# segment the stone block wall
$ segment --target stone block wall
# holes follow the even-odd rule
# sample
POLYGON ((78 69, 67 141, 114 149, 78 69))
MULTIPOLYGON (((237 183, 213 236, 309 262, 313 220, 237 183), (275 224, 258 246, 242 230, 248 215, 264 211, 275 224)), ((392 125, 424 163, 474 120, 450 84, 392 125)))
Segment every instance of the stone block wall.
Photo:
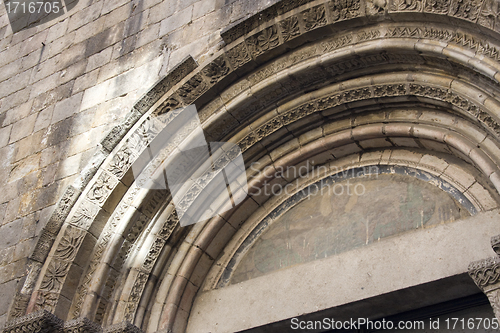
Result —
POLYGON ((271 0, 80 0, 75 8, 54 20, 16 33, 12 32, 4 3, 0 3, 0 300, 0 327, 6 320, 17 283, 26 273, 26 259, 32 252, 41 231, 66 187, 79 179, 80 171, 89 163, 99 143, 113 127, 121 122, 136 101, 174 66, 190 54, 199 64, 225 44, 220 36, 222 30, 277 2, 271 0))

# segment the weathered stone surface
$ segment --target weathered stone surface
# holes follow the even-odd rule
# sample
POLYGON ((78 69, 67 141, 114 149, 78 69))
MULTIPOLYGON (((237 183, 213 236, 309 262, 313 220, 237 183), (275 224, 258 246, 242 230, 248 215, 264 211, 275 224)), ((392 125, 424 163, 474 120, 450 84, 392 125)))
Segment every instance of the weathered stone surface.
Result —
MULTIPOLYGON (((24 275, 22 258, 31 246, 36 230, 40 237, 30 258, 42 264, 54 245, 55 255, 41 277, 34 273, 23 294, 15 299, 15 315, 22 314, 37 278, 42 281, 38 305, 66 314, 87 259, 106 266, 102 254, 110 248, 121 248, 109 239, 123 221, 114 218, 127 210, 126 202, 139 202, 137 189, 126 190, 131 178, 127 171, 132 162, 157 133, 148 123, 138 125, 135 133, 129 131, 153 105, 161 100, 157 115, 191 103, 208 104, 202 119, 210 121, 206 129, 210 139, 217 140, 231 136, 250 158, 270 154, 275 161, 298 152, 318 152, 311 159, 322 163, 348 155, 363 162, 378 158, 396 164, 401 160, 416 164, 425 159, 428 168, 462 181, 463 189, 480 201, 486 210, 494 208, 498 198, 483 188, 474 175, 461 172, 426 155, 398 152, 397 148, 408 147, 450 153, 480 167, 487 166, 493 175, 499 159, 492 144, 486 153, 480 155, 444 134, 449 126, 477 141, 472 145, 477 147, 487 134, 496 140, 500 134, 496 104, 492 97, 498 84, 493 80, 498 70, 498 46, 482 32, 447 26, 446 15, 498 31, 494 1, 481 6, 478 2, 368 1, 232 1, 127 1, 112 1, 80 1, 76 11, 67 14, 58 21, 12 35, 8 30, 0 41, 0 72, 0 146, 2 184, 0 211, 5 228, 23 220, 22 230, 11 239, 18 241, 15 252, 0 264, 5 279, 24 275), (419 110, 396 119, 384 113, 348 121, 337 121, 340 112, 367 112, 393 104, 451 110, 458 119, 444 118, 419 110), (324 33, 335 28, 337 22, 370 15, 371 28, 343 32, 331 39, 324 33), (417 26, 398 23, 396 12, 427 12, 427 21, 417 26), (331 142, 315 141, 343 130, 349 143, 318 150, 331 142), (367 153, 359 160, 358 152, 382 147, 396 148, 393 155, 367 153), (386 66, 413 70, 399 75, 376 75, 373 71, 386 71, 386 66), (82 253, 90 257, 95 246, 95 259, 76 257, 81 241, 89 245, 82 253), (115 148, 124 137, 134 143, 131 151, 115 148), (78 228, 91 230, 92 236, 103 240, 82 240, 78 228), (461 121, 481 126, 480 130, 469 130, 464 126, 454 126, 461 121), (61 198, 52 216, 40 214, 61 198), (185 58, 187 51, 193 53, 200 66, 190 56, 177 67, 177 59, 185 58), (418 73, 422 68, 427 74, 444 71, 454 78, 418 73), (387 126, 391 121, 408 121, 413 125, 387 126), (92 179, 109 153, 113 154, 98 174, 98 178, 92 179), (75 202, 83 190, 87 190, 83 204, 75 202), (261 62, 267 63, 247 78, 248 73, 261 62), (219 93, 224 103, 209 104, 219 93), (435 130, 422 130, 418 123, 432 125, 435 130), (64 194, 60 194, 73 179, 75 184, 64 194), (318 89, 331 89, 331 94, 316 93, 318 89), (150 87, 171 68, 170 74, 150 87), (249 130, 244 133, 237 133, 241 125, 249 130), (364 43, 365 48, 357 50, 356 43, 364 43), (390 130, 403 137, 389 137, 390 130), (297 49, 305 40, 311 45, 297 49), (314 117, 319 122, 315 125, 308 122, 314 117), (73 207, 70 221, 65 220, 73 207), (473 79, 474 85, 462 84, 473 79), (239 45, 229 45, 238 38, 239 45), (228 23, 237 25, 226 30, 228 23), (378 23, 378 18, 391 18, 378 23), (233 84, 242 76, 241 84, 233 84), (280 110, 272 116, 275 106, 280 110), (35 222, 46 228, 34 227, 35 222)), ((147 273, 141 272, 133 293, 123 306, 124 318, 133 319, 147 281, 147 273)), ((170 327, 183 329, 194 292, 178 287, 174 307, 184 300, 177 316, 182 319, 170 327)), ((152 271, 167 239, 159 237, 151 244, 146 243, 146 256, 140 267, 152 271)), ((103 289, 111 297, 118 277, 110 277, 103 289)), ((147 223, 143 222, 126 241, 134 243, 147 223)), ((225 243, 206 247, 215 259, 225 243)), ((103 300, 98 306, 98 318, 103 318, 106 305, 103 300)), ((220 238, 228 241, 234 230, 226 228, 220 238)), ((130 252, 123 246, 118 257, 124 262, 130 252)), ((247 215, 228 222, 239 228, 247 215)), ((188 263, 182 274, 188 280, 191 267, 188 263)), ((167 229, 162 237, 168 238, 175 228, 167 229)), ((96 268, 91 265, 87 273, 92 275, 96 268)), ((267 196, 260 203, 268 206, 267 196)))
POLYGON ((31 314, 9 322, 4 326, 3 332, 7 333, 24 332, 48 333, 50 332, 59 333, 63 333, 63 321, 47 311, 43 310, 44 311, 35 312, 31 314))

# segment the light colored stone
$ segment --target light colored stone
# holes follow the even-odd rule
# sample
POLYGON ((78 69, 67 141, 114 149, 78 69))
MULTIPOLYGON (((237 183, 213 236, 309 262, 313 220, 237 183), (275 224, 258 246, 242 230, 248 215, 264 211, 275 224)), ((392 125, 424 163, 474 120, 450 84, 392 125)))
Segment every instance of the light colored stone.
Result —
POLYGON ((482 186, 478 183, 476 182, 466 191, 469 193, 480 202, 484 210, 491 210, 498 207, 498 203, 494 200, 490 193, 482 186))
POLYGON ((8 144, 11 131, 12 127, 12 125, 11 125, 4 127, 0 128, 0 148, 5 146, 8 144))
POLYGON ((52 115, 51 124, 56 123, 62 120, 71 116, 79 111, 79 107, 81 103, 83 97, 83 93, 79 93, 75 95, 56 104, 52 115))
POLYGON ((55 180, 58 180, 62 178, 66 178, 68 176, 76 174, 80 169, 80 164, 82 156, 82 154, 81 153, 69 157, 60 162, 58 166, 58 171, 55 180))
POLYGON ((80 108, 80 111, 82 111, 99 104, 105 101, 106 96, 110 82, 111 81, 106 81, 102 83, 94 86, 86 90, 85 91, 80 108))
POLYGON ((35 154, 21 161, 16 165, 13 168, 10 174, 9 182, 13 182, 17 180, 21 179, 25 177, 30 173, 39 169, 40 161, 41 154, 35 154))
POLYGON ((31 115, 13 124, 11 133, 9 141, 9 143, 12 143, 24 138, 32 133, 34 128, 37 117, 36 113, 31 115))
POLYGON ((191 22, 193 14, 193 8, 191 5, 175 15, 169 17, 161 21, 161 24, 159 36, 163 36, 191 22))
POLYGON ((445 169, 444 174, 452 179, 456 182, 459 182, 463 187, 467 189, 468 188, 476 181, 474 177, 467 172, 461 168, 454 165, 450 165, 445 169))
POLYGON ((193 4, 193 20, 203 16, 215 10, 217 0, 201 0, 203 1, 198 1, 193 4))
POLYGON ((435 226, 432 231, 419 229, 394 237, 390 241, 380 242, 321 260, 303 264, 223 288, 204 292, 195 301, 187 332, 211 331, 216 332, 234 332, 282 320, 286 320, 303 314, 346 304, 385 293, 386 291, 405 288, 466 272, 468 263, 492 255, 489 243, 490 235, 496 233, 498 221, 498 211, 493 211, 450 224, 435 226), (228 310, 240 320, 227 320, 228 310), (334 287, 340 285, 351 286, 345 289, 334 287), (400 278, 388 278, 388 272, 400 278), (476 232, 470 233, 472 227, 476 232), (463 260, 463 256, 467 256, 467 260, 463 260), (320 286, 317 281, 323 281, 320 286), (309 295, 306 299, 302 295, 309 295), (462 254, 459 258, 456 253, 462 254))

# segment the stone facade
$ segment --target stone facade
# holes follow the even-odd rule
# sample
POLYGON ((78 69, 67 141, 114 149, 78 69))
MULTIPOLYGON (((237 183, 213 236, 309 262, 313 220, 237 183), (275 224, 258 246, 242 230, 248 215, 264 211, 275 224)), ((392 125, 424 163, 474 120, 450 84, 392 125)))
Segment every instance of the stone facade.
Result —
MULTIPOLYGON (((259 162, 259 169, 247 168, 251 188, 261 188, 269 181, 281 186, 292 183, 295 193, 340 170, 374 166, 386 168, 406 167, 451 194, 473 215, 485 213, 499 207, 500 173, 498 81, 500 77, 497 1, 474 1, 298 1, 100 1, 79 1, 75 9, 53 21, 12 34, 4 11, 0 58, 0 145, 2 190, 0 196, 1 235, 0 294, 13 302, 0 305, 0 319, 8 333, 17 329, 67 331, 126 331, 197 331, 189 323, 196 300, 222 286, 238 259, 239 250, 287 198, 252 193, 238 209, 186 229, 180 228, 168 191, 143 191, 138 180, 132 178, 130 168, 161 130, 156 115, 168 114, 167 122, 176 117, 176 108, 196 103, 206 135, 212 141, 228 141, 239 145, 247 163, 259 162), (266 171, 302 166, 307 159, 325 167, 325 175, 301 177, 273 177, 266 171)), ((146 177, 190 135, 189 130, 168 144, 142 173, 146 177)), ((486 268, 475 265, 476 277, 486 268)), ((494 304, 497 298, 484 289, 494 304)))
MULTIPOLYGON (((38 239, 54 237, 57 230, 42 232, 59 201, 69 204, 74 200, 74 191, 65 190, 80 177, 80 173, 90 164, 100 142, 130 112, 131 106, 162 77, 190 54, 199 62, 220 48, 222 29, 268 6, 273 1, 235 1, 217 0, 185 1, 178 0, 160 1, 117 1, 113 0, 89 1, 80 1, 73 10, 55 20, 14 34, 10 28, 5 6, 0 4, 0 153, 1 157, 0 232, 2 239, 0 246, 0 295, 10 300, 14 295, 17 282, 25 277, 26 261, 35 248, 38 239)), ((0 322, 5 322, 10 304, 4 301, 0 306, 0 322)), ((39 261, 45 258, 34 258, 39 261)))

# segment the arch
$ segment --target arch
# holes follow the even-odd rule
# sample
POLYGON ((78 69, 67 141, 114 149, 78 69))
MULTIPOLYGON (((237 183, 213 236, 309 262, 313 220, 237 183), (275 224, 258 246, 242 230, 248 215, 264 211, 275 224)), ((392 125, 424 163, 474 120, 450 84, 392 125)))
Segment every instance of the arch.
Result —
MULTIPOLYGON (((111 132, 79 181, 68 189, 44 231, 31 258, 28 275, 11 310, 11 319, 43 308, 65 319, 86 317, 106 326, 128 320, 150 332, 166 329, 184 332, 196 292, 202 288, 215 288, 224 270, 211 265, 217 259, 227 265, 240 243, 264 217, 266 212, 284 201, 283 197, 249 198, 235 210, 187 228, 179 228, 169 192, 140 189, 129 168, 160 130, 154 117, 191 104, 197 105, 207 140, 237 143, 244 154, 249 177, 254 172, 250 185, 259 188, 280 167, 298 166, 308 160, 331 167, 340 163, 341 169, 383 162, 418 166, 438 177, 444 177, 466 196, 478 211, 492 210, 500 201, 499 65, 497 22, 487 14, 488 0, 475 12, 465 11, 462 2, 446 0, 434 1, 386 2, 357 0, 346 2, 318 0, 314 1, 283 1, 221 34, 227 44, 200 68, 192 59, 187 59, 162 80, 133 107, 128 118, 111 132), (453 175, 452 171, 473 175, 471 184, 453 175), (393 160, 387 151, 408 152, 393 160), (252 162, 259 162, 259 169, 250 170, 252 162), (421 154, 419 161, 409 158, 412 154, 421 154)), ((170 153, 174 146, 165 148, 144 172, 146 176, 170 153)), ((315 179, 306 179, 296 190, 300 190, 315 179)), ((185 132, 181 139, 189 142, 191 133, 185 132)))

